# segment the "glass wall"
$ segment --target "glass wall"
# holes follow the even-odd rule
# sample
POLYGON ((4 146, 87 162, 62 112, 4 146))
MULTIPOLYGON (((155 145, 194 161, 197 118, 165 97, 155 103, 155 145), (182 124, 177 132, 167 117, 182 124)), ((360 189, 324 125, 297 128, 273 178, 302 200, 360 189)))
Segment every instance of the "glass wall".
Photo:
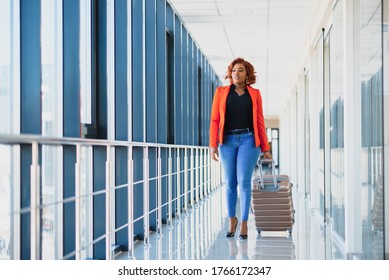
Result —
POLYGON ((361 92, 362 147, 360 153, 362 163, 360 205, 362 213, 362 242, 363 258, 368 259, 383 259, 383 181, 382 173, 383 167, 383 148, 383 134, 382 119, 383 121, 382 100, 383 96, 382 87, 383 82, 382 73, 382 1, 378 0, 360 0, 360 68, 361 74, 360 78, 361 92))
POLYGON ((310 201, 312 209, 312 216, 310 226, 310 228, 307 228, 311 238, 310 241, 310 253, 309 257, 313 259, 325 259, 325 242, 323 234, 320 229, 322 226, 324 219, 324 108, 323 87, 324 79, 323 75, 324 39, 322 32, 315 45, 312 59, 311 84, 310 114, 311 118, 310 130, 311 150, 311 166, 310 171, 311 181, 316 183, 312 185, 311 190, 310 201))
POLYGON ((7 0, 0 0, 0 36, 1 40, 0 49, 0 119, 2 120, 0 123, 0 133, 14 133, 12 120, 13 113, 12 109, 13 100, 15 97, 15 84, 14 75, 16 62, 14 61, 15 53, 18 49, 16 46, 14 29, 16 28, 13 18, 13 14, 15 13, 16 5, 15 1, 7 0))
POLYGON ((80 95, 81 105, 80 109, 81 119, 81 123, 88 124, 92 123, 92 110, 91 106, 92 94, 92 84, 91 55, 92 37, 91 39, 92 30, 91 26, 92 22, 91 11, 91 4, 90 0, 80 1, 80 77, 80 95))
MULTIPOLYGON (((176 109, 173 113, 179 121, 174 124, 174 143, 198 145, 207 142, 210 106, 215 86, 220 83, 209 63, 168 2, 164 0, 136 1, 54 1, 50 0, 30 1, 0 0, 0 137, 20 133, 20 122, 23 126, 23 133, 39 134, 49 138, 71 137, 144 141, 165 143, 169 141, 168 133, 171 124, 166 113, 172 103, 176 109), (169 41, 168 51, 158 43, 169 41), (174 71, 170 77, 167 71, 169 64, 174 71), (174 63, 166 62, 166 51, 174 63), (167 91, 166 81, 170 78, 171 84, 167 91)), ((58 144, 56 145, 40 144, 34 155, 34 171, 39 172, 39 182, 31 173, 32 152, 29 145, 24 145, 21 154, 17 145, 0 144, 0 259, 21 259, 40 258, 44 259, 105 258, 107 253, 103 245, 106 226, 104 218, 106 203, 103 192, 93 195, 105 187, 106 149, 83 147, 79 151, 75 146, 58 144), (39 195, 39 216, 31 215, 30 208, 33 195, 39 195), (76 190, 89 197, 82 200, 79 208, 75 203, 76 190)), ((116 172, 110 179, 117 184, 126 184, 130 177, 140 182, 145 175, 141 162, 144 158, 143 149, 135 149, 130 156, 125 148, 112 155, 116 172), (134 169, 129 171, 128 160, 135 160, 134 169)), ((128 220, 128 196, 118 194, 127 190, 123 188, 110 198, 118 205, 110 214, 115 215, 115 227, 122 227, 111 241, 124 248, 128 247, 128 230, 123 226, 128 220)), ((136 220, 133 235, 142 238, 144 233, 142 219, 144 198, 143 189, 135 188, 133 211, 136 220)), ((150 153, 150 176, 156 176, 156 150, 150 153)), ((150 183, 149 201, 155 203, 156 192, 150 183)), ((206 172, 188 179, 204 182, 206 172)), ((161 153, 161 163, 169 162, 166 150, 161 153)), ((183 184, 173 183, 177 193, 182 193, 183 184)), ((164 166, 161 171, 165 181, 170 170, 164 166)), ((203 154, 194 153, 195 161, 203 160, 203 154)), ((171 214, 181 211, 182 204, 171 210, 171 214)), ((167 190, 163 188, 163 204, 167 201, 167 190)), ((154 229, 155 218, 148 220, 154 229)), ((183 175, 172 178, 183 181, 183 175)), ((184 169, 183 164, 171 167, 184 169)), ((174 193, 173 200, 182 199, 174 193)))
MULTIPOLYGON (((11 5, 10 1, 4 0, 0 0, 0 37, 2 41, 0 45, 0 119, 5 120, 10 120, 11 118, 11 76, 11 52, 12 48, 11 43, 11 5)), ((2 121, 4 122, 0 122, 0 133, 10 133, 11 122, 7 121, 2 121)))
POLYGON ((313 84, 314 88, 313 92, 315 93, 314 100, 313 119, 315 120, 312 122, 317 124, 312 127, 312 134, 320 136, 315 138, 317 142, 313 144, 314 154, 318 155, 313 162, 315 165, 315 169, 311 175, 315 178, 312 180, 317 182, 317 185, 314 189, 312 197, 313 201, 313 205, 319 212, 322 217, 324 217, 324 110, 323 87, 323 61, 324 51, 323 42, 324 38, 322 36, 317 43, 314 53, 313 66, 313 84))
MULTIPOLYGON (((62 1, 41 0, 41 69, 42 119, 42 135, 47 136, 62 137, 62 1)), ((61 163, 62 148, 53 146, 42 146, 42 201, 44 205, 49 205, 42 209, 42 259, 53 259, 58 258, 59 254, 57 250, 60 240, 60 236, 59 232, 61 217, 60 207, 54 206, 58 200, 62 197, 61 187, 62 182, 61 163)))
POLYGON ((93 222, 93 218, 91 209, 93 208, 92 193, 92 166, 93 159, 92 152, 92 148, 88 147, 81 147, 81 157, 80 172, 81 176, 80 189, 80 209, 81 243, 81 258, 86 259, 93 255, 93 234, 92 230, 93 222))
MULTIPOLYGON (((19 5, 18 1, 6 0, 0 0, 0 74, 0 134, 13 134, 19 131, 18 118, 13 117, 18 113, 15 108, 18 106, 19 90, 19 78, 15 73, 19 71, 18 63, 19 49, 18 45, 19 39, 19 28, 18 21, 14 19, 19 12, 19 5)), ((16 149, 4 145, 0 145, 0 234, 0 259, 13 259, 13 239, 18 236, 13 230, 14 216, 6 214, 13 212, 13 206, 16 190, 12 187, 14 183, 12 174, 15 151, 16 149)))
POLYGON ((344 115, 343 111, 344 89, 344 78, 343 39, 343 1, 338 1, 334 13, 333 23, 329 35, 329 100, 329 130, 330 136, 329 140, 330 156, 330 192, 329 196, 330 204, 330 216, 331 226, 333 230, 333 242, 332 255, 331 259, 341 259, 345 258, 341 254, 345 238, 345 204, 344 195, 345 191, 344 180, 344 137, 343 123, 344 115))
MULTIPOLYGON (((383 87, 384 109, 384 123, 383 128, 388 127, 389 123, 389 98, 388 100, 389 92, 389 36, 388 32, 389 16, 389 0, 384 0, 383 3, 383 87)), ((384 148, 385 152, 384 159, 385 159, 384 166, 384 177, 389 178, 389 146, 388 148, 389 140, 389 130, 384 128, 384 148)), ((389 225, 389 181, 387 178, 384 182, 384 195, 385 193, 384 204, 385 213, 384 215, 385 219, 384 224, 389 225)), ((384 234, 385 254, 385 259, 389 259, 389 230, 387 226, 384 234)))
POLYGON ((307 196, 311 195, 311 159, 310 126, 311 122, 310 117, 310 109, 309 111, 310 105, 310 73, 308 70, 304 75, 304 96, 305 102, 304 111, 304 131, 305 139, 304 137, 305 157, 304 163, 305 179, 304 181, 305 185, 305 191, 307 196))
POLYGON ((41 83, 42 105, 42 134, 46 136, 62 136, 62 50, 62 5, 61 1, 41 0, 41 64, 42 74, 41 83))

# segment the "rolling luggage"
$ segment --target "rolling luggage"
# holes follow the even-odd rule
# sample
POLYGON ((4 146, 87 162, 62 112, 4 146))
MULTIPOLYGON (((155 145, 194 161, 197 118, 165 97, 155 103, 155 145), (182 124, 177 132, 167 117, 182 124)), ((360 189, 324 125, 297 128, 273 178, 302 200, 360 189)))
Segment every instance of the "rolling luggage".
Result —
POLYGON ((288 176, 286 175, 276 175, 274 168, 274 161, 265 159, 261 159, 259 162, 259 173, 252 177, 252 189, 251 208, 254 215, 255 225, 259 234, 263 231, 288 231, 291 235, 294 223, 294 211, 292 195, 292 185, 288 176), (266 162, 271 163, 271 175, 263 175, 262 164, 266 162))

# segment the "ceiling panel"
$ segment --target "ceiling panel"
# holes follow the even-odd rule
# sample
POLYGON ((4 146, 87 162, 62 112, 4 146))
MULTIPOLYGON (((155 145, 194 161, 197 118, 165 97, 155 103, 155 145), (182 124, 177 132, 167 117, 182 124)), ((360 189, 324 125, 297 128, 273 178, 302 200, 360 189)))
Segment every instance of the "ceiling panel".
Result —
POLYGON ((181 19, 196 43, 207 58, 219 77, 223 81, 228 64, 236 57, 243 57, 251 62, 256 69, 258 77, 256 87, 260 87, 264 100, 264 109, 265 117, 278 117, 282 109, 281 103, 286 99, 285 95, 289 93, 292 79, 296 69, 296 65, 302 56, 301 52, 309 37, 310 26, 314 19, 320 0, 195 0, 168 0, 181 19))

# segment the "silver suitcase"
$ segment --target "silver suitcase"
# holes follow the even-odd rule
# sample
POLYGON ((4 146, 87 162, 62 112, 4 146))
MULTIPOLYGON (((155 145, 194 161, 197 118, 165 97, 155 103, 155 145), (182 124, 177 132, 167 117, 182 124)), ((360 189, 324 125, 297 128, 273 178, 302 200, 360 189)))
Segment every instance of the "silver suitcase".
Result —
POLYGON ((259 175, 254 176, 252 180, 252 189, 251 208, 254 215, 256 230, 260 233, 263 231, 288 231, 291 235, 293 227, 295 210, 293 206, 292 189, 292 185, 288 175, 276 175, 274 168, 274 161, 270 160, 259 160, 259 175), (263 175, 262 166, 266 161, 271 164, 272 170, 270 175, 263 175))

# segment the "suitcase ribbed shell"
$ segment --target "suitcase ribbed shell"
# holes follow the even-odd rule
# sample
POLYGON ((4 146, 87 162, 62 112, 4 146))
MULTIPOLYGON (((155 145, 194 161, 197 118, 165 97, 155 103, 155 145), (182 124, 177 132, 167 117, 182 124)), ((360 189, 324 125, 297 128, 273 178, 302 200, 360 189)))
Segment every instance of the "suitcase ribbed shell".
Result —
POLYGON ((259 234, 262 231, 288 231, 291 235, 294 222, 294 211, 292 195, 292 186, 287 175, 276 175, 277 187, 274 186, 274 175, 266 175, 264 176, 257 176, 252 179, 252 191, 251 208, 254 215, 255 225, 259 234), (261 184, 261 180, 263 181, 263 185, 261 184))

